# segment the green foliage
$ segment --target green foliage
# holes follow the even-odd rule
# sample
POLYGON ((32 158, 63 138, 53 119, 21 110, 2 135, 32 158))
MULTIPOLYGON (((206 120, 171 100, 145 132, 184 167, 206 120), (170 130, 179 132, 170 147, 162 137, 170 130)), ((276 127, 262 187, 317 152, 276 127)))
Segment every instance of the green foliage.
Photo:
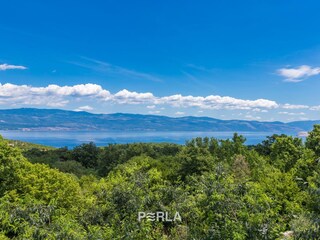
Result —
MULTIPOLYGON (((30 163, 22 156, 19 150, 8 145, 5 141, 0 142, 0 158, 1 164, 0 175, 2 179, 0 186, 0 228, 5 235, 10 238, 35 239, 55 239, 60 234, 67 236, 75 236, 81 232, 69 232, 72 230, 65 230, 66 226, 61 224, 68 221, 76 215, 79 207, 81 208, 85 203, 81 196, 81 192, 80 185, 74 177, 60 172, 43 165, 30 163), (61 221, 60 226, 56 226, 56 221, 61 221), (56 229, 56 227, 61 227, 61 231, 56 229)), ((76 230, 74 225, 72 231, 76 230)))
POLYGON ((37 144, 25 142, 17 140, 7 140, 10 146, 13 146, 22 150, 25 151, 33 149, 38 149, 42 151, 45 151, 54 149, 53 147, 45 146, 37 144))
POLYGON ((99 150, 93 142, 91 142, 87 144, 82 144, 74 148, 72 152, 72 159, 80 163, 85 167, 88 168, 96 166, 98 161, 99 150))
POLYGON ((298 159, 302 156, 303 152, 303 147, 302 140, 299 138, 287 137, 277 137, 275 141, 271 146, 270 160, 272 161, 272 164, 281 170, 286 172, 290 170, 295 164, 298 159))
POLYGON ((268 136, 267 139, 262 141, 262 143, 260 143, 253 147, 257 152, 261 155, 267 156, 270 155, 271 151, 271 147, 272 145, 276 140, 279 137, 285 138, 287 136, 284 134, 280 135, 276 134, 271 135, 273 136, 268 136))
POLYGON ((309 134, 306 141, 306 147, 314 151, 317 156, 320 157, 320 125, 315 125, 314 128, 309 134))
POLYGON ((318 215, 302 214, 297 218, 293 220, 292 219, 291 225, 294 235, 296 239, 319 239, 320 226, 319 222, 320 220, 318 215))
POLYGON ((158 144, 152 143, 114 144, 101 148, 92 143, 84 144, 70 150, 66 148, 52 149, 44 149, 38 146, 17 149, 5 140, 0 139, 0 239, 168 239, 314 239, 320 239, 320 195, 319 126, 315 126, 305 144, 299 139, 282 135, 273 135, 260 144, 248 147, 244 145, 245 139, 235 133, 232 139, 222 140, 211 138, 196 138, 189 141, 183 146, 169 143, 158 144), (139 211, 154 212, 161 211, 171 213, 179 212, 183 221, 172 222, 137 220, 139 211))

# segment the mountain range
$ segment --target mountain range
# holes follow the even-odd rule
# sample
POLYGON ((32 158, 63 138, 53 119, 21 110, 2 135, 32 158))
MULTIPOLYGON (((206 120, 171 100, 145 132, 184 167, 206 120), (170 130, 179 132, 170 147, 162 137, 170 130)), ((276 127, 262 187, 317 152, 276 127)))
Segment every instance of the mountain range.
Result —
POLYGON ((20 108, 18 109, 10 109, 0 110, 0 130, 19 130, 28 131, 41 130, 46 131, 50 130, 55 131, 81 130, 112 131, 210 131, 253 132, 297 133, 311 130, 314 124, 320 124, 320 120, 316 121, 299 121, 286 123, 277 121, 273 122, 248 121, 244 120, 223 120, 207 117, 194 117, 190 116, 173 118, 165 116, 118 113, 110 114, 97 114, 81 111, 72 111, 53 109, 20 108))

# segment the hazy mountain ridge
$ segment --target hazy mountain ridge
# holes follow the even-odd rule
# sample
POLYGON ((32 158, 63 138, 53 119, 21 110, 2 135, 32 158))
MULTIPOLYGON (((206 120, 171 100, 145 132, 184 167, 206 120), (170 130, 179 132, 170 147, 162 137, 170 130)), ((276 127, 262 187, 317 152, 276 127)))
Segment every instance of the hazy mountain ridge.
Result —
POLYGON ((266 122, 239 120, 223 120, 207 117, 183 117, 175 118, 164 116, 119 113, 109 114, 94 114, 86 112, 79 112, 54 109, 19 108, 21 109, 14 109, 0 110, 0 130, 93 130, 116 131, 237 131, 260 132, 294 132, 307 131, 311 130, 314 124, 320 124, 320 121, 297 121, 288 123, 278 122, 266 122))

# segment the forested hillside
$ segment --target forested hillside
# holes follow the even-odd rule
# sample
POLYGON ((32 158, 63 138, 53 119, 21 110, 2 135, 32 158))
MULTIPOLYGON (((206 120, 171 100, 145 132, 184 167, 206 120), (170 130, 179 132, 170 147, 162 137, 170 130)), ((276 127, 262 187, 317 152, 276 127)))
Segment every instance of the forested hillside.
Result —
POLYGON ((96 147, 93 143, 81 145, 71 150, 66 148, 54 149, 38 147, 20 149, 2 138, 0 142, 0 239, 199 239, 320 239, 320 125, 316 125, 304 144, 301 139, 282 135, 272 135, 256 146, 244 146, 245 138, 236 134, 229 140, 219 140, 212 138, 198 138, 188 141, 185 145, 140 143, 120 145, 110 145, 100 148, 96 147), (138 212, 156 212, 158 211, 173 213, 179 212, 182 221, 138 221, 138 212))
POLYGON ((97 114, 81 111, 70 111, 58 109, 46 109, 24 108, 18 109, 0 109, 0 130, 7 130, 41 131, 49 130, 62 131, 82 130, 99 131, 144 131, 203 131, 207 132, 210 131, 233 132, 241 131, 254 132, 278 132, 296 134, 301 131, 307 131, 311 130, 314 124, 320 124, 320 120, 316 121, 301 121, 285 123, 277 121, 273 122, 266 122, 243 120, 224 120, 207 117, 195 117, 191 116, 181 117, 171 117, 155 115, 128 114, 124 113, 104 114, 97 114))

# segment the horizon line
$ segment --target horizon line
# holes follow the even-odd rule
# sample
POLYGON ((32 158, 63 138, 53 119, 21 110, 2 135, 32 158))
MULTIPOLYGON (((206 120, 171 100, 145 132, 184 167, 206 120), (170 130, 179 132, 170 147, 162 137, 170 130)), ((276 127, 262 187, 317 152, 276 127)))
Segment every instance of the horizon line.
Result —
POLYGON ((45 108, 25 107, 20 107, 18 108, 8 108, 2 109, 1 107, 0 111, 11 110, 31 109, 40 110, 56 110, 61 111, 72 112, 76 113, 79 112, 86 113, 94 115, 111 115, 118 114, 131 115, 150 116, 163 117, 179 119, 180 118, 186 118, 190 117, 197 118, 206 118, 224 121, 238 121, 253 122, 257 122, 266 123, 264 122, 271 123, 282 123, 286 124, 296 122, 307 122, 320 121, 320 119, 313 119, 303 120, 289 121, 287 122, 275 120, 273 121, 265 121, 241 119, 224 119, 207 116, 196 116, 192 115, 178 116, 177 117, 165 115, 149 114, 136 113, 124 112, 101 113, 95 113, 83 110, 71 110, 67 109, 51 108, 45 108))

